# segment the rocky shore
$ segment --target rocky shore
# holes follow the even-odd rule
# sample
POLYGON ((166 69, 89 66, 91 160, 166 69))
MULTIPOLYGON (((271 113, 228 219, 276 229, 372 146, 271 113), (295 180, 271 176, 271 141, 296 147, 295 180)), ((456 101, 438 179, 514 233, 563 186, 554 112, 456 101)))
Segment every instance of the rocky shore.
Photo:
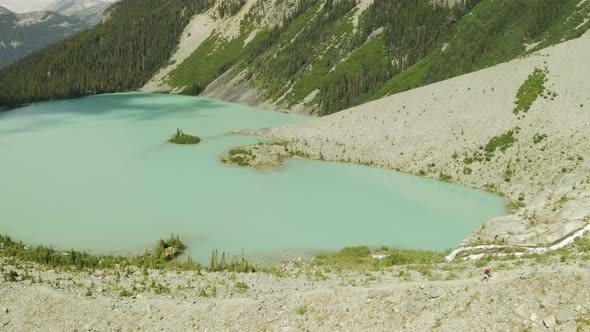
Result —
POLYGON ((1 258, 0 301, 0 331, 104 331, 135 330, 158 331, 474 331, 590 331, 590 239, 587 235, 584 242, 578 241, 559 251, 536 256, 510 257, 431 264, 408 264, 376 269, 357 269, 353 266, 342 268, 337 265, 291 259, 261 272, 245 273, 192 271, 146 270, 130 267, 107 270, 87 270, 71 271, 5 258, 1 258), (484 266, 493 269, 490 282, 482 282, 481 271, 484 266))

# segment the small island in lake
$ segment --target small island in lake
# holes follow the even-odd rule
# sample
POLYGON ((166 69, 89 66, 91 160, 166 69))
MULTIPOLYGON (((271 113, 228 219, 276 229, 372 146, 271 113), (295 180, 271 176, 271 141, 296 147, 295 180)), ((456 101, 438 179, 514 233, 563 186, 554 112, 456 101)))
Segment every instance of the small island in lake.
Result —
POLYGON ((168 142, 176 144, 198 144, 201 140, 199 137, 190 135, 189 134, 185 134, 181 129, 177 128, 177 131, 173 134, 171 136, 168 140, 168 142))

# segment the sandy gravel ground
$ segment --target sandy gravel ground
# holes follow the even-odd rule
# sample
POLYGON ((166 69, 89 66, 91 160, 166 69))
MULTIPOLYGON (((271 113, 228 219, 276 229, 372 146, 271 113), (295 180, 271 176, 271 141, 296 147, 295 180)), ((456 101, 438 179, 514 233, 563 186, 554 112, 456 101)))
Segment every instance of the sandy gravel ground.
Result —
POLYGON ((22 276, 25 268, 37 281, 0 282, 0 331, 116 331, 120 330, 169 331, 471 331, 479 330, 496 331, 585 331, 590 331, 590 263, 571 259, 563 264, 557 260, 539 265, 533 260, 527 260, 491 263, 493 273, 489 283, 481 282, 480 268, 470 261, 429 266, 430 280, 411 266, 402 266, 379 271, 355 272, 338 270, 291 262, 281 265, 275 273, 236 274, 227 272, 211 273, 150 271, 146 276, 140 271, 121 271, 119 282, 111 270, 104 280, 98 276, 99 271, 72 273, 21 265, 17 268, 3 261, 4 271, 17 270, 22 276), (163 294, 156 294, 154 284, 161 284, 170 289, 163 294), (121 289, 132 290, 132 297, 119 296, 121 289))

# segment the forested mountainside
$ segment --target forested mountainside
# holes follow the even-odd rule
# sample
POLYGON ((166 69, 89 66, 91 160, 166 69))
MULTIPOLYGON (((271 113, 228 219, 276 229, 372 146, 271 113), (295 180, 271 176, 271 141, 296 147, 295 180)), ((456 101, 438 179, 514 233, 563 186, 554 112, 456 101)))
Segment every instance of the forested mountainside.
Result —
POLYGON ((105 15, 111 15, 108 21, 71 38, 52 45, 0 71, 0 105, 10 106, 37 101, 62 98, 70 98, 94 94, 130 90, 141 86, 155 71, 166 63, 181 33, 193 14, 200 6, 193 1, 183 0, 126 0, 113 4, 105 15))
MULTIPOLYGON (((283 0, 249 0, 205 1, 173 0, 153 1, 124 0, 112 7, 112 18, 106 23, 38 53, 0 72, 0 105, 16 105, 34 101, 137 89, 141 87, 161 68, 173 65, 174 69, 161 82, 172 91, 195 95, 204 92, 208 95, 216 95, 211 83, 216 87, 231 86, 233 92, 248 89, 280 109, 302 108, 309 113, 325 115, 381 97, 483 68, 515 58, 528 52, 582 35, 589 27, 590 2, 575 0, 541 0, 535 1, 485 0, 444 1, 418 0, 283 0), (208 38, 196 45, 192 54, 181 63, 169 63, 184 29, 193 15, 210 19, 216 27, 208 38), (230 34, 224 27, 238 25, 238 30, 230 34)), ((217 93, 218 98, 231 99, 222 93, 217 93)))
POLYGON ((0 69, 35 51, 55 42, 68 37, 90 27, 87 23, 76 18, 67 17, 51 11, 43 11, 21 14, 14 13, 0 7, 0 69))

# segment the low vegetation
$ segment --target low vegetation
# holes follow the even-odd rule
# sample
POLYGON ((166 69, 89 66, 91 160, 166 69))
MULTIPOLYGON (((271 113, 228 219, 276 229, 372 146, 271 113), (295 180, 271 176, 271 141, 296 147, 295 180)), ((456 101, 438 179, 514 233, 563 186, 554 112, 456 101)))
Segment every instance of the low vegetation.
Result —
POLYGON ((341 269, 350 269, 373 270, 391 266, 413 264, 430 264, 443 262, 446 253, 421 250, 410 250, 396 249, 385 247, 378 248, 376 252, 385 256, 385 258, 379 259, 373 258, 371 250, 365 246, 348 247, 334 253, 320 254, 316 255, 314 259, 314 264, 322 266, 323 265, 341 269))
POLYGON ((542 95, 545 90, 544 84, 547 80, 548 71, 535 68, 532 74, 530 74, 526 81, 522 84, 517 93, 516 100, 515 102, 516 106, 512 112, 517 115, 521 112, 527 113, 532 105, 538 97, 542 95))
POLYGON ((159 269, 168 270, 172 269, 191 270, 227 271, 248 272, 256 270, 244 257, 239 259, 223 253, 219 262, 217 251, 213 251, 211 257, 211 263, 208 268, 194 262, 191 257, 186 257, 183 261, 179 260, 187 247, 178 236, 172 235, 166 240, 160 239, 154 249, 129 257, 117 255, 95 255, 74 250, 59 251, 47 246, 40 245, 35 247, 26 245, 21 242, 13 241, 8 235, 0 236, 0 256, 13 260, 36 263, 53 268, 60 268, 66 270, 101 270, 121 268, 132 266, 144 269, 159 269))
POLYGON ((518 133, 519 129, 517 127, 516 129, 507 131, 507 132, 500 135, 492 137, 484 147, 486 154, 492 154, 497 150, 504 152, 516 142, 514 135, 518 133))
POLYGON ((183 132, 181 129, 177 128, 177 131, 173 134, 171 136, 168 140, 168 142, 176 144, 180 144, 184 145, 189 144, 198 144, 201 140, 199 137, 190 135, 183 132))
POLYGON ((256 159, 256 155, 250 150, 246 148, 242 148, 238 147, 239 148, 234 148, 230 150, 227 154, 227 159, 222 159, 222 162, 226 163, 229 162, 235 164, 239 166, 245 167, 249 166, 252 161, 256 159))

